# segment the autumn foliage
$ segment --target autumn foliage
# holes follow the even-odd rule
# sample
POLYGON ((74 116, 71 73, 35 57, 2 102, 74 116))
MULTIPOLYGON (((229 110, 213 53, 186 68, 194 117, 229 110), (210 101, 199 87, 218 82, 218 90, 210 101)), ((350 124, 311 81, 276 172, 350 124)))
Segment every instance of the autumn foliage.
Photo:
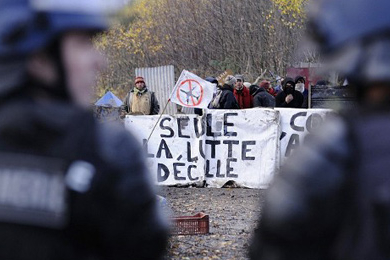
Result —
POLYGON ((300 44, 304 29, 306 0, 164 0, 134 0, 121 12, 110 30, 106 33, 98 36, 95 40, 97 47, 107 54, 108 64, 107 70, 100 75, 97 95, 100 95, 109 89, 121 97, 130 87, 134 73, 135 67, 150 67, 166 65, 174 65, 178 76, 182 69, 192 70, 202 77, 219 74, 228 68, 237 73, 244 74, 248 81, 252 81, 265 69, 281 75, 285 72, 286 67, 298 61, 305 61, 304 55, 295 55, 297 48, 300 44))

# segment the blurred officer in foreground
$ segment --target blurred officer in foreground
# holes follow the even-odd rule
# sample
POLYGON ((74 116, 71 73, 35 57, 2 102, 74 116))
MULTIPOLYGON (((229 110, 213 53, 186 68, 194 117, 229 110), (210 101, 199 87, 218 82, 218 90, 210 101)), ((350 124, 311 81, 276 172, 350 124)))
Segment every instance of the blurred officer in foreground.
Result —
POLYGON ((156 197, 153 191, 139 146, 134 138, 122 128, 111 128, 97 124, 88 108, 91 97, 91 88, 96 77, 96 72, 104 65, 102 56, 93 48, 91 36, 107 28, 106 20, 102 13, 106 1, 68 0, 47 1, 43 0, 1 0, 0 5, 0 209, 0 259, 32 259, 36 260, 57 259, 156 259, 161 258, 166 246, 167 227, 156 207, 156 197))
POLYGON ((378 0, 374 2, 369 0, 327 0, 318 2, 309 17, 310 35, 315 35, 323 57, 327 59, 332 68, 347 76, 350 83, 354 85, 359 98, 359 106, 345 116, 336 117, 326 124, 322 132, 287 163, 269 188, 262 213, 262 218, 251 247, 251 259, 279 260, 284 259, 311 259, 356 259, 375 260, 390 259, 390 120, 390 17, 388 13, 390 0, 378 0))

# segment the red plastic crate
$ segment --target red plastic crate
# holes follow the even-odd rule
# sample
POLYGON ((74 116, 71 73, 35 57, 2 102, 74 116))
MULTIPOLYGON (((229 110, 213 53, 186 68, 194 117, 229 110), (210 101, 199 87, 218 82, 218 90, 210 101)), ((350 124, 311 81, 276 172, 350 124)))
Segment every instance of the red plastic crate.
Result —
POLYGON ((172 235, 190 235, 205 234, 209 233, 209 215, 205 214, 201 212, 193 216, 185 216, 173 217, 172 220, 172 224, 173 224, 171 232, 172 235))

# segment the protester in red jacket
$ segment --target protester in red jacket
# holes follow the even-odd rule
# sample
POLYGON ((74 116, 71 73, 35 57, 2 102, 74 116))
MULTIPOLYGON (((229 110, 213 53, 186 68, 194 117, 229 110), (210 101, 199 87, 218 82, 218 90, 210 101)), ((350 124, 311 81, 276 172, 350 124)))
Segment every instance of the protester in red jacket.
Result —
POLYGON ((265 80, 263 80, 259 85, 260 87, 265 89, 268 93, 275 97, 278 93, 271 85, 269 81, 265 80))
POLYGON ((250 95, 249 90, 248 88, 244 87, 243 83, 244 81, 244 79, 242 75, 235 75, 235 77, 237 80, 235 85, 234 94, 241 109, 250 108, 254 107, 253 106, 253 96, 250 95))

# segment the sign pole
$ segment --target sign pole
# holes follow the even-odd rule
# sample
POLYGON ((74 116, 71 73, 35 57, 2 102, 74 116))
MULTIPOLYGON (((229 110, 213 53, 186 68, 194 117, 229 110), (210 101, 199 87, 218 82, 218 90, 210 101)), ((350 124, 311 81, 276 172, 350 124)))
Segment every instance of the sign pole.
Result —
MULTIPOLYGON (((189 72, 185 70, 183 70, 180 76, 167 101, 162 112, 161 113, 148 138, 146 142, 145 141, 145 145, 147 145, 155 129, 166 109, 169 102, 171 102, 173 96, 175 92, 179 92, 180 86, 184 84, 186 82, 188 82, 189 86, 189 90, 188 91, 184 91, 187 95, 187 103, 188 105, 188 100, 190 96, 194 107, 198 106, 201 101, 202 101, 203 91, 202 85, 194 79, 191 78, 191 75, 187 75, 185 74, 189 72), (197 100, 197 104, 194 100, 194 96, 192 92, 192 88, 191 83, 193 81, 195 82, 200 86, 201 92, 200 98, 196 96, 197 100)), ((184 104, 179 95, 177 95, 180 100, 181 103, 184 104)), ((172 102, 176 103, 177 101, 175 98, 172 102)))
POLYGON ((162 116, 166 110, 167 106, 171 99, 169 98, 164 107, 163 110, 160 115, 150 134, 145 144, 146 146, 149 141, 154 131, 162 116))

